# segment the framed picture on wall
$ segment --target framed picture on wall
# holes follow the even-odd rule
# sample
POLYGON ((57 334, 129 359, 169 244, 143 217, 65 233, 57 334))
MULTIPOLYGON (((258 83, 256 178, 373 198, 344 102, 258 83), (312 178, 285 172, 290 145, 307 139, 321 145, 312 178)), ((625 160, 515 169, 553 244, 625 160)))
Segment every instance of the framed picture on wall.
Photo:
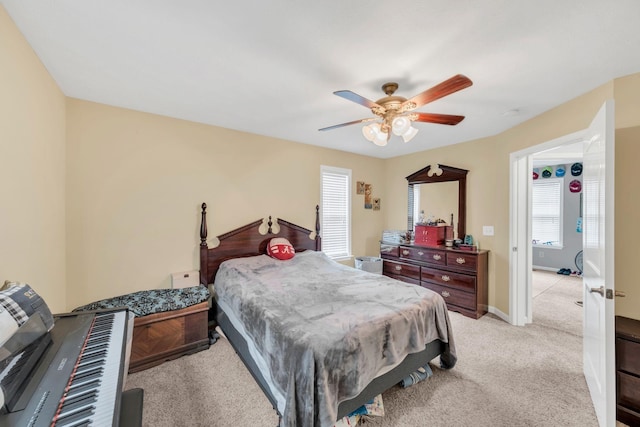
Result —
POLYGON ((365 182, 363 181, 357 181, 357 187, 356 192, 358 195, 362 195, 365 194, 365 182))
POLYGON ((380 210, 380 198, 374 198, 373 201, 373 210, 380 210))
POLYGON ((364 208, 367 209, 372 209, 372 185, 370 184, 365 184, 364 201, 364 208))

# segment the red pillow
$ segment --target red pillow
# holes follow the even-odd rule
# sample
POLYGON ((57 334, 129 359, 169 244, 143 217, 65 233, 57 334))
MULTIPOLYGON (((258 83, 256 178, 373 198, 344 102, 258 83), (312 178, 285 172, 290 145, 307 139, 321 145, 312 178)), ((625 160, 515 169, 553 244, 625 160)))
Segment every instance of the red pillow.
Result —
POLYGON ((283 260, 288 260, 294 257, 295 253, 295 249, 291 244, 286 238, 272 238, 267 246, 267 254, 272 257, 276 259, 283 260))

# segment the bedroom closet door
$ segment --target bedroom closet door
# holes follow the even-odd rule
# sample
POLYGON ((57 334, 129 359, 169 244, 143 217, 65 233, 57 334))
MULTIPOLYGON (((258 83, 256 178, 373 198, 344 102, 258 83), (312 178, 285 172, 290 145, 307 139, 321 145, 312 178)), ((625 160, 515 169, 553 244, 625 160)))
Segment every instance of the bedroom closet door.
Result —
POLYGON ((607 101, 597 114, 588 130, 583 161, 583 255, 584 259, 583 282, 583 347, 583 368, 600 427, 616 426, 615 338, 615 321, 614 242, 614 140, 613 101, 607 101))

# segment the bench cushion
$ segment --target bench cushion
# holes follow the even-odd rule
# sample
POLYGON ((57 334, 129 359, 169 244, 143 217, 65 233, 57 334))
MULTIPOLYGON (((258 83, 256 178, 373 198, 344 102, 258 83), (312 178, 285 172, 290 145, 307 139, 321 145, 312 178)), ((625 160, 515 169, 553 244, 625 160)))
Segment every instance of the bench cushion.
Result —
POLYGON ((140 291, 97 301, 74 309, 73 311, 87 311, 123 307, 127 307, 136 317, 140 317, 155 313, 182 309, 209 299, 210 295, 207 287, 199 286, 177 289, 159 289, 140 291))

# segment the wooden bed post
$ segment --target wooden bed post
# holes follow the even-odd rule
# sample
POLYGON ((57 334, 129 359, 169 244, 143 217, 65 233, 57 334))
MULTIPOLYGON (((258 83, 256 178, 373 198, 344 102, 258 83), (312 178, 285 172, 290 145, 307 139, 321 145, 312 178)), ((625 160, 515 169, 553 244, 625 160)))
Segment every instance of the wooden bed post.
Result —
MULTIPOLYGON (((207 229, 206 216, 206 210, 207 206, 206 203, 202 203, 201 208, 201 216, 200 239, 200 259, 206 258, 208 249, 207 242, 206 243, 208 233, 207 229)), ((203 266, 201 262, 200 269, 200 283, 205 286, 207 286, 208 276, 208 267, 205 262, 203 266)))

